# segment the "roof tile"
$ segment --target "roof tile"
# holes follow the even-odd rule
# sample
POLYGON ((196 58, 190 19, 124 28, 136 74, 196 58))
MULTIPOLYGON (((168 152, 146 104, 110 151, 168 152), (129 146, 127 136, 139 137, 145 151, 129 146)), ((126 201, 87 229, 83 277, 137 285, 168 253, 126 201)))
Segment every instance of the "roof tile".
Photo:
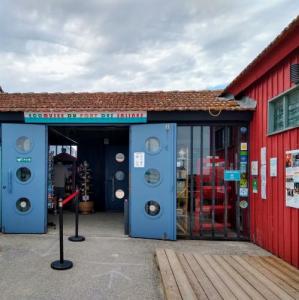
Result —
POLYGON ((0 111, 4 112, 15 111, 60 111, 132 111, 136 110, 157 111, 188 111, 211 110, 244 110, 234 100, 226 100, 218 97, 222 91, 218 90, 211 91, 207 90, 201 91, 176 91, 136 92, 117 92, 105 93, 101 92, 93 93, 6 93, 0 93, 0 111))

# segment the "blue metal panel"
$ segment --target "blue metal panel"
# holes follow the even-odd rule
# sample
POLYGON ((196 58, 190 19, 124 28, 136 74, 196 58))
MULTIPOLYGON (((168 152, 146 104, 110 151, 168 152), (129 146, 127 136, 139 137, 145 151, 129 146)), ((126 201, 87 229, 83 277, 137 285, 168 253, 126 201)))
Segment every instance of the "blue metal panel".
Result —
POLYGON ((2 199, 3 231, 7 233, 42 233, 46 232, 46 223, 47 219, 46 214, 47 203, 46 190, 46 165, 47 159, 46 155, 47 151, 46 134, 46 129, 45 125, 5 124, 4 124, 2 126, 2 199), (31 174, 27 173, 25 168, 29 169, 31 174))
POLYGON ((135 125, 130 128, 130 210, 130 235, 133 237, 140 237, 147 238, 176 240, 176 139, 176 124, 149 124, 147 125, 135 125), (161 144, 158 150, 152 155, 146 148, 146 143, 149 138, 157 138, 161 144), (147 182, 145 174, 148 175, 147 179, 155 181, 159 182, 152 184, 147 182), (156 170, 149 173, 148 170, 156 170))

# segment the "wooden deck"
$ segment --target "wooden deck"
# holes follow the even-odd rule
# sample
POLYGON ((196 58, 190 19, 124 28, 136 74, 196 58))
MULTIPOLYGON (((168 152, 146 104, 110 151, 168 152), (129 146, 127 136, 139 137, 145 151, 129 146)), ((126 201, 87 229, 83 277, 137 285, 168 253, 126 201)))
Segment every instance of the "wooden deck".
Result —
POLYGON ((221 255, 202 255, 195 253, 185 253, 175 252, 169 249, 156 249, 156 260, 161 274, 165 298, 169 300, 190 299, 225 299, 229 300, 238 299, 261 299, 278 300, 299 299, 299 270, 293 267, 281 260, 273 256, 253 256, 221 255))

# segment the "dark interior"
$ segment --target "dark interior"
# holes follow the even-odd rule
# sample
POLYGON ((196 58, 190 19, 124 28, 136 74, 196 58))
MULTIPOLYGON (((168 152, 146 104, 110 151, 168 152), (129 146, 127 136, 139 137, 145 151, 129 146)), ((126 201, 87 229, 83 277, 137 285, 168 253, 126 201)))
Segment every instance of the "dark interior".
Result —
POLYGON ((49 126, 48 140, 49 146, 58 145, 64 145, 66 146, 77 145, 77 164, 79 164, 85 160, 89 163, 92 173, 92 192, 91 196, 94 202, 94 207, 96 211, 106 211, 105 199, 106 195, 105 194, 106 189, 105 186, 106 182, 105 173, 107 166, 106 156, 110 146, 128 146, 129 140, 129 127, 119 126, 111 126, 107 127, 97 126, 49 126))

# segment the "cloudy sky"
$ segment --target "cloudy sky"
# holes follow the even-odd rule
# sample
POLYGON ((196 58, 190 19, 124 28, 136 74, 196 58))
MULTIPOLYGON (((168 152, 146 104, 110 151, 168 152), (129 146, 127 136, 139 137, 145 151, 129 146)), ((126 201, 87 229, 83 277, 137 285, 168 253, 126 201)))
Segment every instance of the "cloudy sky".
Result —
POLYGON ((193 90, 223 88, 299 13, 299 0, 134 0, 0 0, 0 84, 6 92, 101 91, 181 90, 193 90))

